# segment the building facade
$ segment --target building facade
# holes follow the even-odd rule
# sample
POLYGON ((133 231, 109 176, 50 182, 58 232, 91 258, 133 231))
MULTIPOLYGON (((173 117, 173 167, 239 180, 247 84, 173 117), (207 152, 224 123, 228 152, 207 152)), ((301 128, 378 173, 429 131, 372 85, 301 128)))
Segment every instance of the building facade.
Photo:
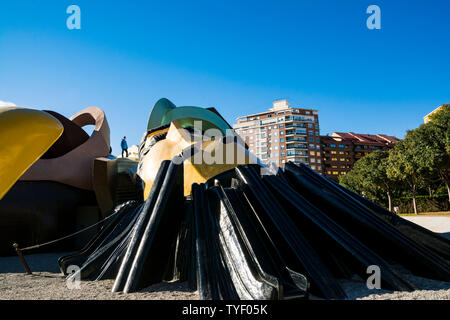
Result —
POLYGON ((282 167, 286 162, 290 161, 298 164, 305 163, 318 172, 322 173, 322 163, 318 110, 296 108, 290 107, 288 100, 279 100, 274 102, 272 107, 268 111, 237 118, 237 123, 233 127, 247 145, 250 151, 259 158, 263 162, 267 164, 273 163, 282 167))
POLYGON ((329 136, 320 136, 321 143, 323 175, 338 181, 339 176, 345 174, 352 169, 355 162, 359 159, 371 152, 378 150, 390 150, 400 139, 395 137, 382 134, 373 135, 369 134, 345 133, 336 132, 329 136))
POLYGON ((430 117, 435 114, 439 111, 443 109, 444 107, 444 105, 442 105, 440 106, 428 114, 424 117, 424 122, 425 124, 429 122, 430 121, 430 117))

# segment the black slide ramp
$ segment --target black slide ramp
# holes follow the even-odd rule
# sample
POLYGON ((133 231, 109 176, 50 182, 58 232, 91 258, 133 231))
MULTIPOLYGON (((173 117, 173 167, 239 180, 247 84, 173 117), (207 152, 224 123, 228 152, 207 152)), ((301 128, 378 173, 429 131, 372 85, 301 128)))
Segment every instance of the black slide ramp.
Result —
MULTIPOLYGON (((204 300, 216 300, 220 299, 219 292, 217 288, 217 280, 213 278, 215 277, 214 270, 212 270, 210 261, 215 257, 207 251, 207 243, 211 240, 207 238, 207 232, 206 234, 207 227, 204 222, 202 206, 203 206, 201 193, 206 191, 201 188, 199 184, 194 183, 191 190, 193 205, 193 213, 195 230, 196 264, 197 275, 196 275, 198 291, 201 299, 204 300)), ((216 262, 214 259, 212 263, 216 262)))
POLYGON ((162 162, 154 181, 148 197, 144 204, 141 212, 131 234, 127 249, 125 253, 115 280, 112 290, 112 292, 119 292, 123 290, 131 268, 131 266, 146 227, 150 218, 151 213, 158 197, 166 174, 170 163, 168 160, 162 162))
POLYGON ((314 179, 309 175, 305 173, 306 169, 295 165, 291 163, 287 163, 285 167, 285 172, 289 182, 297 192, 301 194, 320 209, 325 212, 336 222, 372 250, 389 262, 396 262, 402 265, 416 275, 444 281, 450 281, 450 266, 446 261, 423 246, 403 234, 390 224, 356 201, 350 201, 345 197, 336 195, 333 191, 326 188, 320 179, 314 179))
POLYGON ((131 210, 115 225, 113 229, 102 241, 96 249, 91 253, 86 261, 81 265, 80 271, 81 279, 95 280, 102 271, 102 267, 107 260, 110 259, 112 254, 116 251, 117 247, 122 241, 128 237, 141 209, 141 206, 139 206, 131 210))
POLYGON ((217 188, 213 188, 211 191, 216 193, 221 203, 221 210, 226 211, 230 222, 236 234, 242 248, 243 255, 248 262, 249 269, 257 280, 268 284, 276 289, 270 299, 278 299, 307 298, 309 285, 306 277, 294 271, 288 269, 280 254, 277 249, 273 246, 273 242, 268 238, 266 233, 249 208, 247 202, 242 199, 241 191, 231 188, 224 189, 221 185, 217 188))
MULTIPOLYGON (((305 165, 297 166, 289 163, 289 167, 301 177, 304 176, 306 180, 313 181, 327 192, 334 194, 341 202, 346 203, 368 219, 373 219, 373 224, 379 224, 385 227, 387 233, 392 231, 413 244, 413 249, 419 251, 423 254, 428 256, 428 259, 434 260, 434 264, 430 267, 433 268, 433 265, 439 265, 444 267, 444 273, 449 273, 450 267, 447 262, 447 258, 450 253, 448 247, 449 240, 442 237, 430 231, 401 218, 386 210, 383 212, 376 212, 371 208, 379 206, 362 197, 355 194, 358 198, 352 197, 351 192, 343 192, 343 187, 340 188, 336 187, 336 183, 332 182, 328 179, 321 176, 305 165), (407 227, 407 232, 402 232, 402 226, 407 227), (407 224, 401 224, 400 220, 404 221, 407 224), (411 233, 414 229, 415 233, 411 233), (400 225, 395 224, 400 223, 400 225)), ((429 271, 426 264, 424 270, 419 268, 415 270, 419 275, 428 276, 433 278, 433 271, 429 271)), ((410 265, 410 269, 416 266, 410 265)), ((444 274, 444 278, 437 278, 442 280, 446 277, 444 274)), ((440 274, 439 269, 436 273, 440 274)))
POLYGON ((75 253, 63 256, 58 259, 58 263, 61 271, 63 274, 67 275, 66 270, 69 265, 76 265, 80 266, 88 259, 89 255, 97 249, 99 245, 107 235, 111 232, 118 221, 131 210, 133 210, 138 204, 134 201, 129 201, 119 205, 112 210, 111 217, 104 223, 100 231, 79 251, 75 253))
POLYGON ((201 299, 206 300, 233 300, 240 299, 235 289, 225 262, 219 247, 219 232, 206 195, 206 186, 203 184, 192 184, 192 195, 196 235, 197 285, 201 299))
POLYGON ((242 192, 233 188, 221 188, 224 203, 228 208, 231 217, 241 238, 246 246, 251 255, 255 259, 255 263, 261 271, 275 277, 279 283, 278 299, 308 298, 309 283, 304 275, 287 268, 286 264, 277 248, 258 218, 249 207, 242 192))
POLYGON ((328 181, 341 191, 345 193, 349 196, 360 202, 375 213, 397 228, 401 232, 412 239, 422 244, 435 253, 441 256, 443 259, 450 260, 450 240, 417 224, 416 224, 401 217, 396 214, 389 211, 375 203, 329 179, 328 181))
POLYGON ((223 199, 217 187, 213 187, 208 190, 208 197, 210 205, 215 208, 215 222, 218 232, 219 246, 223 257, 237 293, 241 300, 259 300, 278 299, 279 288, 278 279, 264 272, 261 268, 255 256, 248 251, 230 216, 229 209, 224 203, 223 199))
POLYGON ((176 240, 180 224, 184 214, 183 202, 184 198, 183 171, 183 162, 173 159, 170 164, 160 191, 157 198, 149 220, 145 229, 131 267, 123 292, 128 293, 144 288, 149 285, 162 281, 166 270, 170 253, 175 250, 176 240))
POLYGON ((326 247, 330 247, 330 242, 334 245, 333 248, 339 246, 340 251, 335 249, 336 253, 344 250, 348 253, 337 257, 340 263, 347 264, 353 272, 364 278, 368 277, 366 271, 368 266, 375 265, 379 266, 382 271, 381 276, 383 287, 387 287, 394 290, 413 290, 417 287, 407 279, 393 270, 388 263, 335 222, 318 208, 313 205, 306 199, 295 191, 284 179, 280 178, 281 173, 276 176, 264 176, 263 180, 266 184, 274 193, 284 206, 286 210, 299 228, 309 229, 309 235, 308 240, 317 242, 326 247))
POLYGON ((100 267, 99 270, 95 275, 95 280, 115 279, 119 270, 121 263, 129 243, 131 236, 132 228, 128 235, 121 240, 115 247, 114 249, 107 259, 106 258, 100 267))
POLYGON ((195 241, 196 237, 195 232, 195 227, 193 207, 193 201, 190 199, 185 201, 185 218, 180 229, 179 241, 177 249, 177 255, 175 267, 175 273, 177 273, 179 278, 180 282, 188 281, 188 287, 193 290, 197 290, 196 267, 196 250, 195 241))
POLYGON ((254 168, 250 166, 242 166, 236 168, 238 178, 244 183, 243 188, 244 194, 252 207, 257 209, 258 215, 265 226, 272 226, 268 229, 273 233, 272 238, 276 240, 279 248, 288 264, 288 266, 295 265, 294 269, 301 267, 307 277, 311 282, 311 292, 324 298, 329 299, 345 299, 347 297, 344 291, 331 274, 317 254, 308 243, 308 242, 295 226, 292 220, 282 207, 277 199, 263 183, 260 177, 256 172, 254 168))

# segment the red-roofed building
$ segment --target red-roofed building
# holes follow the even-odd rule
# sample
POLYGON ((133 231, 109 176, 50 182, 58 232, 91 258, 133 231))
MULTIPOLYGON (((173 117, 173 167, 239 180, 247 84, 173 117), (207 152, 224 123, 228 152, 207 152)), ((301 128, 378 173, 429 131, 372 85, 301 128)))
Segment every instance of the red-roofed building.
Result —
POLYGON ((377 150, 390 150, 400 139, 395 137, 382 134, 378 134, 374 135, 370 134, 359 134, 351 132, 346 133, 336 132, 329 136, 321 136, 321 144, 323 171, 323 174, 328 177, 337 180, 339 176, 345 174, 352 169, 355 162, 370 152, 377 150))

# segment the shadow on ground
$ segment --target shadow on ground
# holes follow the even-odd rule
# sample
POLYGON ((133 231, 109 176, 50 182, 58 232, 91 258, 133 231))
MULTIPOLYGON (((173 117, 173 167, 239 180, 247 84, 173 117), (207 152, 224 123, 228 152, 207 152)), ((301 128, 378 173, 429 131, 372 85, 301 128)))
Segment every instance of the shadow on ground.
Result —
MULTIPOLYGON (((59 267, 57 262, 59 257, 68 254, 66 253, 46 253, 42 254, 32 254, 28 255, 24 254, 24 257, 30 268, 32 272, 41 272, 60 273, 59 267)), ((18 256, 12 256, 10 257, 0 257, 0 273, 26 273, 25 269, 21 261, 18 256)))

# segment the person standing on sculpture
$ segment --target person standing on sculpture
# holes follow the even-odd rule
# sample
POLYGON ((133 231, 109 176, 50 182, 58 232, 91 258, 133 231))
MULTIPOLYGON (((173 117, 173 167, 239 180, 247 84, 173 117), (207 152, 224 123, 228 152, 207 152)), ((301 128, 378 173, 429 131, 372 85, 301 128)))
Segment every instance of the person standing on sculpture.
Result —
POLYGON ((126 139, 126 137, 124 136, 121 142, 122 154, 122 159, 124 156, 124 151, 126 155, 127 158, 128 156, 128 147, 126 139))

